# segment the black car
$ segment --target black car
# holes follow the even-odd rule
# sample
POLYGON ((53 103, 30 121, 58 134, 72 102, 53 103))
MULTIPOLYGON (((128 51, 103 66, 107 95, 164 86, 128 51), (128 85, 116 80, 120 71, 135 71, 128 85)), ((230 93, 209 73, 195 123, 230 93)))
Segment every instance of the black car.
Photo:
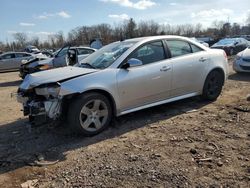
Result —
POLYGON ((211 46, 211 48, 222 49, 226 52, 227 55, 234 55, 241 51, 242 51, 247 48, 250 44, 250 42, 243 38, 226 38, 218 41, 218 42, 211 46))

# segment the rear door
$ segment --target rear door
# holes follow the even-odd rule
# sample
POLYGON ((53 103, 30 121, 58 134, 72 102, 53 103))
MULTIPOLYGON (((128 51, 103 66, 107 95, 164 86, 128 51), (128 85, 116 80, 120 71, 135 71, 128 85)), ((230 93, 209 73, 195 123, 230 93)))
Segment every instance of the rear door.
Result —
POLYGON ((206 51, 199 47, 187 41, 178 39, 174 40, 175 39, 167 40, 166 41, 169 50, 171 54, 171 61, 173 64, 173 68, 172 87, 171 96, 175 97, 195 92, 200 91, 203 85, 204 81, 204 75, 206 66, 209 61, 209 57, 206 51))
POLYGON ((154 41, 141 46, 129 55, 128 59, 134 58, 142 61, 143 65, 126 69, 120 69, 117 74, 118 89, 120 100, 120 105, 123 111, 160 101, 166 99, 170 96, 171 83, 172 71, 172 65, 170 61, 166 59, 166 55, 162 41, 154 41))

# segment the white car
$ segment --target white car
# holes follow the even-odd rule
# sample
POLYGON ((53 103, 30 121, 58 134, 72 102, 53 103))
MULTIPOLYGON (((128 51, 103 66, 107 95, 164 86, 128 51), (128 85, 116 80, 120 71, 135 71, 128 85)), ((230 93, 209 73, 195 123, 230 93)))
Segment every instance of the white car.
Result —
POLYGON ((69 126, 77 132, 87 135, 94 135, 102 131, 107 127, 114 116, 119 116, 136 111, 158 105, 195 96, 200 95, 207 100, 216 100, 220 94, 224 83, 228 75, 228 62, 224 50, 212 49, 208 48, 201 44, 184 37, 174 36, 156 36, 152 37, 136 38, 115 42, 103 47, 86 58, 77 66, 71 68, 71 66, 44 71, 32 74, 26 76, 18 91, 18 101, 23 103, 24 115, 28 115, 31 122, 43 122, 48 120, 55 121, 61 118, 67 118, 69 126))
POLYGON ((56 51, 54 57, 49 58, 43 54, 40 58, 39 56, 30 60, 30 61, 25 62, 24 61, 20 67, 20 72, 19 77, 23 78, 28 74, 41 71, 70 65, 73 65, 79 62, 85 58, 92 53, 96 51, 97 50, 89 47, 74 47, 66 46, 60 49, 61 50, 56 51))
POLYGON ((237 72, 250 72, 250 47, 246 48, 246 49, 242 51, 237 54, 235 59, 233 63, 233 69, 237 72))

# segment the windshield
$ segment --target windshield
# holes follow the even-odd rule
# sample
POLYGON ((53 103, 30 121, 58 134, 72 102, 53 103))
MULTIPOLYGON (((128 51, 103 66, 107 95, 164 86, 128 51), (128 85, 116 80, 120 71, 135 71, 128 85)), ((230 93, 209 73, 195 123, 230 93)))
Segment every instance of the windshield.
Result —
POLYGON ((110 66, 116 60, 128 49, 136 43, 138 41, 125 41, 121 42, 115 42, 108 45, 102 48, 89 56, 80 62, 80 67, 84 67, 87 65, 88 65, 93 68, 102 69, 104 69, 110 66))
POLYGON ((217 44, 221 45, 225 45, 232 44, 237 41, 234 39, 224 39, 220 40, 217 44))

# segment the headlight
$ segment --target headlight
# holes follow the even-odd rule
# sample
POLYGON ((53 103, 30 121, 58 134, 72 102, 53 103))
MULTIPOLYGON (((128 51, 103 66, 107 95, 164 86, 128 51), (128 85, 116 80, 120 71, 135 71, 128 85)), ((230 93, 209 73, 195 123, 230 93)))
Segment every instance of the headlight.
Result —
POLYGON ((51 68, 50 65, 46 64, 44 65, 40 67, 39 66, 39 70, 46 70, 51 68))
POLYGON ((27 60, 23 60, 22 59, 21 64, 25 64, 29 61, 27 60))
POLYGON ((40 95, 48 97, 50 96, 57 97, 60 91, 60 86, 56 85, 51 86, 38 88, 35 88, 35 91, 37 95, 40 95))

